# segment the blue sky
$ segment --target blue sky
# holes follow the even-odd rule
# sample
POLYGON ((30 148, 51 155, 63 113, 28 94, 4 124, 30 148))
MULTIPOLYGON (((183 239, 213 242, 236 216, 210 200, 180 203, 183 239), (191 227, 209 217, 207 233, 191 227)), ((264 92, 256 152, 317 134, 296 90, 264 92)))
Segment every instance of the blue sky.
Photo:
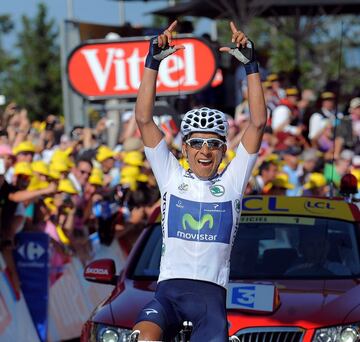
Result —
MULTIPOLYGON (((119 2, 111 0, 1 0, 0 14, 10 14, 16 26, 16 31, 21 30, 20 20, 22 15, 26 15, 30 17, 35 17, 37 10, 37 4, 41 2, 47 5, 50 18, 54 18, 59 25, 67 16, 67 3, 72 1, 74 18, 81 21, 107 24, 112 25, 118 25, 120 21, 120 17, 119 2)), ((168 1, 163 0, 153 1, 131 1, 125 2, 125 12, 126 20, 132 24, 137 25, 151 25, 151 15, 146 15, 146 13, 154 10, 168 6, 168 1)), ((210 30, 209 20, 204 19, 199 22, 197 32, 202 33, 210 30)), ((5 44, 12 45, 15 40, 15 33, 4 40, 5 44)))

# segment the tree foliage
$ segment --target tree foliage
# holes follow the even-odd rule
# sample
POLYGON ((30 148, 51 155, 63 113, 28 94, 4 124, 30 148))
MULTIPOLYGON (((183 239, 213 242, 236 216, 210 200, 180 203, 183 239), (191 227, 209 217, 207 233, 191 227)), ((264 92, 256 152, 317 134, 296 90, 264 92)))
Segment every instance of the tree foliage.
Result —
MULTIPOLYGON (((310 88, 320 91, 325 88, 331 83, 337 81, 340 73, 341 93, 350 96, 360 87, 360 62, 356 64, 352 61, 347 61, 345 57, 350 48, 359 47, 360 43, 360 21, 358 16, 335 16, 303 17, 271 18, 267 19, 259 18, 253 18, 246 28, 242 28, 256 43, 257 50, 267 61, 266 66, 269 71, 286 75, 287 85, 296 84, 302 88, 310 88), (340 43, 342 35, 342 46, 340 52, 340 43)), ((230 35, 227 20, 218 22, 219 41, 228 45, 230 35)))
POLYGON ((8 34, 14 29, 14 25, 11 19, 8 15, 0 15, 0 94, 4 93, 5 83, 9 74, 9 70, 14 62, 9 52, 4 48, 3 43, 3 37, 8 34))
POLYGON ((17 46, 20 52, 16 58, 16 63, 12 68, 7 89, 8 97, 27 108, 32 118, 40 118, 50 113, 57 114, 61 112, 61 88, 60 59, 59 46, 57 42, 58 34, 54 21, 47 18, 48 15, 46 5, 39 3, 36 17, 32 18, 25 16, 22 17, 22 29, 18 37, 17 46))

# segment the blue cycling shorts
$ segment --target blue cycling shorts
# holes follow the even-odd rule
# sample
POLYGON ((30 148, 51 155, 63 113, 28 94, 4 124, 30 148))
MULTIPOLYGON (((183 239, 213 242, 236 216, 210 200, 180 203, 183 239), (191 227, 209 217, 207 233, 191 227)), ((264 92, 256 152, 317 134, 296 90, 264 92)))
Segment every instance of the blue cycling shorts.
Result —
POLYGON ((228 342, 228 327, 226 311, 226 290, 221 286, 208 282, 196 280, 184 279, 172 279, 162 281, 158 283, 154 299, 143 308, 138 317, 136 323, 143 321, 150 321, 158 325, 163 331, 165 341, 171 339, 181 330, 183 321, 192 321, 193 327, 190 342, 228 342))

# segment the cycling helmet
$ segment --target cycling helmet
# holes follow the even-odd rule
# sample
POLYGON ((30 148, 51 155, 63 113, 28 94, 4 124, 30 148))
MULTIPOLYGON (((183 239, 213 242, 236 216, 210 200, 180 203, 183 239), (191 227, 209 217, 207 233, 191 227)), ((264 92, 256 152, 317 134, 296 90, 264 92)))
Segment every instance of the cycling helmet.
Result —
POLYGON ((206 107, 202 107, 188 111, 184 116, 181 123, 181 133, 183 137, 191 133, 196 132, 212 132, 218 134, 223 137, 227 136, 228 127, 228 123, 226 117, 224 113, 215 109, 210 109, 206 107))

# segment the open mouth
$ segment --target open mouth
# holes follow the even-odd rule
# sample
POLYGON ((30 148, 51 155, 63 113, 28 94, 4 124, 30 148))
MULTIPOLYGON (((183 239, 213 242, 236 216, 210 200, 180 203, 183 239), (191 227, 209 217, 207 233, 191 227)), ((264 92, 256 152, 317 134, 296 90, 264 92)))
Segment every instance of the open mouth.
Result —
POLYGON ((205 167, 207 167, 211 165, 212 164, 212 160, 208 159, 199 159, 198 162, 199 164, 205 167))

